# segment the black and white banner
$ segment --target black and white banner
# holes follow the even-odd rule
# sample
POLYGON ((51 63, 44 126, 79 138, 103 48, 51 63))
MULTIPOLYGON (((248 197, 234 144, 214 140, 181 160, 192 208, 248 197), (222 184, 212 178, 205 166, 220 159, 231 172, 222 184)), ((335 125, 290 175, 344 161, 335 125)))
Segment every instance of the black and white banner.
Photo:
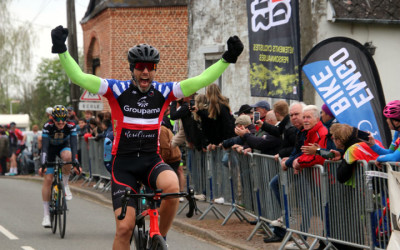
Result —
POLYGON ((299 67, 300 62, 299 53, 299 41, 298 0, 247 0, 248 26, 249 34, 250 74, 251 96, 270 97, 301 100, 299 85, 299 67))
POLYGON ((353 39, 342 37, 335 37, 323 41, 316 45, 307 55, 301 64, 303 71, 325 103, 330 109, 340 123, 345 123, 365 131, 369 131, 387 147, 391 141, 391 134, 382 112, 385 105, 385 101, 381 84, 377 68, 373 59, 363 45, 353 39))

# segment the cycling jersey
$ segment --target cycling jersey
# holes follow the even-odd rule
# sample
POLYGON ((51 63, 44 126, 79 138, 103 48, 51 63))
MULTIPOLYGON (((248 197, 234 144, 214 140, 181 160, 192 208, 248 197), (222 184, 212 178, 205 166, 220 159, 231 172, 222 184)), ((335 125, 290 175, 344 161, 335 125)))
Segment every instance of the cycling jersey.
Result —
POLYGON ((158 137, 161 123, 163 118, 163 114, 170 102, 178 97, 183 97, 178 84, 170 82, 164 83, 153 82, 149 90, 145 93, 140 92, 138 88, 129 81, 121 81, 110 79, 102 80, 99 94, 103 95, 108 99, 113 115, 114 126, 116 129, 113 149, 111 154, 129 154, 141 152, 158 152, 158 137))
MULTIPOLYGON (((49 152, 50 147, 59 149, 58 155, 64 148, 71 148, 72 156, 76 158, 77 150, 77 135, 75 123, 69 120, 67 120, 65 125, 63 129, 58 129, 55 124, 52 120, 48 120, 44 125, 42 131, 42 153, 46 159, 49 153, 53 153, 54 151, 49 152)), ((53 154, 50 159, 50 154, 48 160, 53 159, 53 154)))

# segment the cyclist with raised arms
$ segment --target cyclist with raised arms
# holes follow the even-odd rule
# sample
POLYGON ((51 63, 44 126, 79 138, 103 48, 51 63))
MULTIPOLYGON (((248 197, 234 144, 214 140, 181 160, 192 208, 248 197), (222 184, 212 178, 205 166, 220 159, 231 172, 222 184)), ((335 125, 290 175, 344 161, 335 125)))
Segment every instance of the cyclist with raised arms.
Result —
MULTIPOLYGON (((208 68, 200 75, 180 82, 170 82, 160 83, 153 80, 156 74, 156 67, 160 59, 158 49, 146 44, 141 44, 129 49, 128 56, 132 79, 123 81, 112 79, 105 79, 92 75, 83 73, 78 65, 68 53, 65 43, 69 31, 61 25, 52 30, 53 53, 58 53, 62 65, 71 81, 91 92, 102 95, 107 98, 110 105, 115 131, 112 153, 113 157, 112 170, 112 197, 116 223, 116 233, 113 245, 113 249, 129 249, 130 240, 135 222, 135 212, 133 202, 129 203, 125 219, 120 221, 117 217, 121 210, 121 198, 126 187, 130 187, 134 192, 138 192, 137 181, 140 181, 154 190, 161 189, 166 193, 179 192, 179 184, 177 176, 171 167, 164 163, 159 154, 159 133, 163 115, 170 102, 178 98, 190 96, 198 90, 214 82, 230 64, 235 62, 243 50, 243 44, 237 36, 231 37, 227 40, 228 49, 219 61, 208 68)), ((165 238, 171 226, 179 205, 178 199, 167 199, 162 201, 160 209, 160 232, 165 238)))
MULTIPOLYGON (((54 166, 47 165, 47 162, 55 162, 56 156, 60 157, 63 162, 71 162, 73 157, 75 163, 75 167, 79 166, 78 160, 76 159, 77 151, 77 135, 75 123, 67 119, 68 111, 63 105, 56 105, 53 109, 51 117, 44 125, 42 131, 42 148, 41 163, 43 167, 39 169, 39 174, 44 177, 42 188, 42 195, 44 210, 44 217, 41 225, 46 228, 51 227, 49 208, 49 204, 51 192, 51 184, 53 180, 54 172, 54 166)), ((68 183, 71 167, 71 165, 65 165, 63 168, 63 179, 66 197, 67 200, 72 200, 72 195, 68 183)))

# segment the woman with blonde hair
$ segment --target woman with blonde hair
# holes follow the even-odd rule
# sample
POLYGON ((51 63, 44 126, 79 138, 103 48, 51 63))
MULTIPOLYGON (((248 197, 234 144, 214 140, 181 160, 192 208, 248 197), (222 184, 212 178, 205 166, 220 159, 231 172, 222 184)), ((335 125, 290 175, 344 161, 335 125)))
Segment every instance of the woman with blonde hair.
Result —
MULTIPOLYGON (((334 160, 338 160, 342 157, 341 163, 337 170, 337 177, 338 181, 342 183, 347 182, 352 183, 353 176, 357 161, 358 160, 366 160, 367 162, 371 160, 375 160, 379 155, 372 150, 367 143, 369 143, 357 137, 358 133, 358 129, 349 125, 345 124, 336 123, 331 126, 330 131, 331 137, 337 149, 344 150, 343 158, 337 150, 330 150, 336 154, 334 160)), ((382 144, 379 141, 374 142, 380 145, 382 144)))
POLYGON ((212 84, 207 87, 206 92, 206 96, 208 104, 208 109, 198 110, 197 113, 201 119, 202 130, 203 130, 205 136, 208 141, 209 146, 214 147, 214 145, 218 145, 223 142, 223 140, 236 136, 234 132, 235 124, 234 126, 234 121, 229 104, 228 99, 221 94, 219 87, 215 84, 212 84))

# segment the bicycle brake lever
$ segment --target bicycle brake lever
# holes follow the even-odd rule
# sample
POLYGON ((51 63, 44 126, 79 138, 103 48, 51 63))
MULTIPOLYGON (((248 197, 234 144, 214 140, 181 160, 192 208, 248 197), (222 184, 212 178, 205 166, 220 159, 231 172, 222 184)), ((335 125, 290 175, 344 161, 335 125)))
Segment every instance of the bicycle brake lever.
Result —
POLYGON ((191 187, 189 187, 187 196, 186 197, 189 203, 189 210, 187 214, 186 212, 186 217, 191 218, 193 216, 194 212, 197 208, 197 206, 196 202, 194 198, 194 189, 191 187))
POLYGON ((117 217, 119 220, 123 220, 124 219, 126 215, 127 205, 130 198, 131 189, 128 187, 127 187, 123 196, 122 195, 122 199, 121 204, 122 204, 121 211, 120 215, 117 217))

